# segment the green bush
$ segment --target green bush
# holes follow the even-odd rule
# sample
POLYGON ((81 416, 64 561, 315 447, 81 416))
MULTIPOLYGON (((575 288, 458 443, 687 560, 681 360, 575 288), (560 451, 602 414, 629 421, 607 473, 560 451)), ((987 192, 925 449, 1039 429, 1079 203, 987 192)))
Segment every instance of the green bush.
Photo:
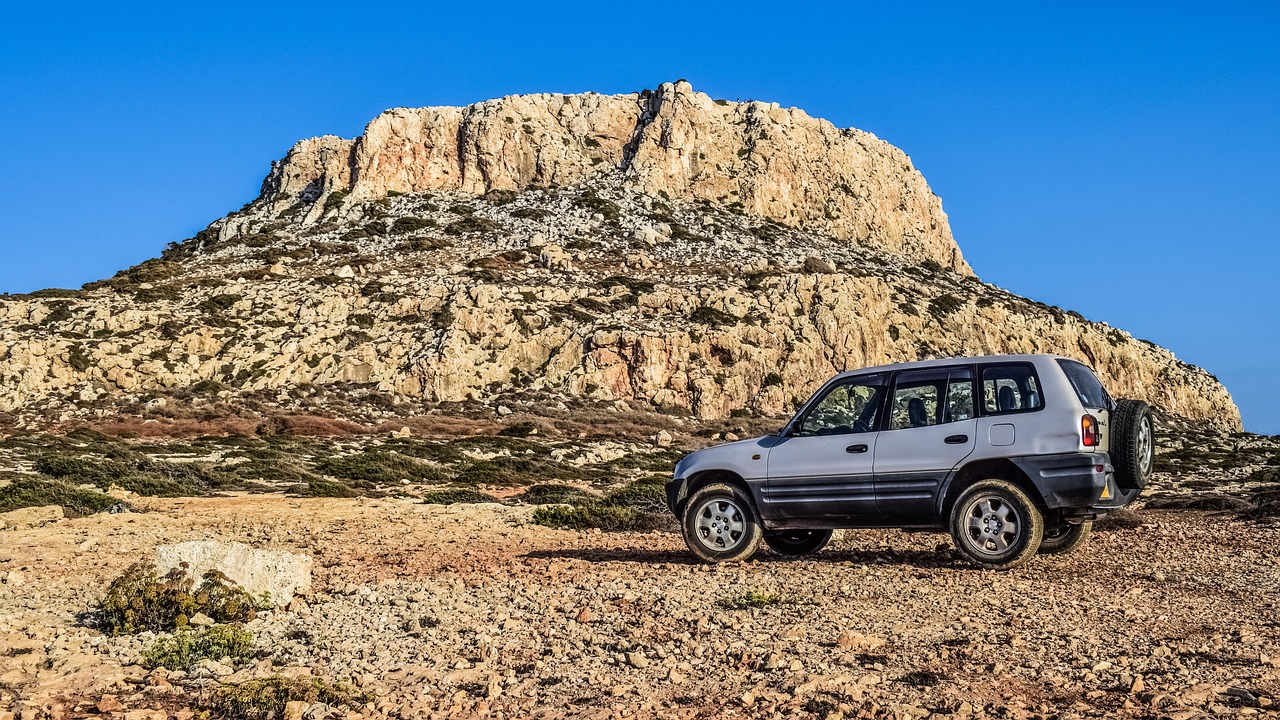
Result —
POLYGON ((614 531, 651 529, 654 524, 653 520, 634 508, 599 502, 590 502, 574 506, 558 505, 540 506, 533 513, 533 523, 555 528, 563 527, 577 529, 597 528, 614 531))
POLYGON ((283 717, 287 703, 297 701, 305 702, 309 704, 322 703, 331 707, 359 707, 370 701, 370 696, 356 693, 344 685, 330 683, 320 678, 287 678, 280 675, 246 681, 238 684, 225 684, 213 691, 205 703, 205 708, 215 717, 225 720, 278 720, 283 717))
POLYGON ((606 199, 599 197, 594 191, 589 189, 582 194, 578 200, 579 205, 587 209, 600 214, 607 220, 611 221, 615 221, 619 218, 621 211, 618 205, 606 199))
POLYGON ((41 474, 78 483, 92 484, 104 490, 114 485, 140 495, 160 497, 186 497, 206 494, 212 486, 219 483, 219 479, 209 466, 199 463, 176 463, 154 460, 126 450, 115 450, 119 459, 69 455, 57 453, 39 456, 34 463, 34 469, 41 474))
POLYGON ((198 586, 178 568, 162 577, 153 565, 141 563, 132 566, 112 582, 98 608, 98 622, 103 631, 113 636, 149 631, 164 632, 186 627, 191 617, 200 612, 219 623, 244 622, 255 617, 253 597, 216 570, 206 573, 198 586))
POLYGON ((110 509, 118 502, 109 496, 94 490, 83 489, 65 481, 31 477, 19 477, 0 489, 0 512, 7 512, 23 508, 56 505, 62 506, 68 513, 75 515, 90 515, 110 509))
POLYGON ((455 504, 502 503, 499 499, 491 495, 467 488, 445 488, 440 490, 430 491, 423 494, 422 501, 426 504, 450 505, 455 504))
POLYGON ((546 483, 532 486, 515 498, 521 502, 532 505, 579 504, 594 500, 595 496, 583 490, 568 485, 552 483, 546 483))
POLYGON ((421 482, 441 482, 448 479, 446 474, 439 468, 431 466, 400 454, 379 450, 369 450, 346 456, 327 458, 317 464, 317 470, 321 473, 332 477, 376 484, 398 483, 402 480, 421 482))
POLYGON ((608 494, 605 501, 610 504, 653 513, 665 511, 667 502, 665 488, 665 481, 657 479, 641 479, 608 494))
POLYGON ((361 493, 347 484, 343 482, 321 478, 317 478, 307 482, 307 484, 300 489, 299 493, 308 497, 341 498, 358 497, 361 493))
POLYGON ((254 637, 250 632, 234 625, 215 625, 193 631, 182 631, 170 637, 158 639, 144 654, 140 664, 149 669, 163 667, 170 670, 188 670, 203 660, 218 661, 226 657, 234 661, 242 661, 252 657, 254 650, 254 637))

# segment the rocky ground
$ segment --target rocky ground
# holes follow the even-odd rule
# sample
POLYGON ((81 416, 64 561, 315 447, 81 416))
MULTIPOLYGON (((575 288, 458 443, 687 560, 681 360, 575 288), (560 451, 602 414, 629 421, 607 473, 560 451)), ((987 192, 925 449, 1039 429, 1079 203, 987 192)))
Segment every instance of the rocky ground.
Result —
POLYGON ((203 687, 265 675, 313 673, 358 687, 373 699, 357 712, 368 717, 748 716, 945 717, 1163 717, 1271 713, 1280 690, 1280 576, 1275 563, 1280 528, 1208 513, 1142 511, 1098 533, 1079 555, 1044 557, 1013 573, 978 572, 954 557, 942 535, 850 531, 814 560, 790 561, 768 555, 730 567, 695 564, 674 532, 608 533, 558 530, 529 524, 530 510, 493 505, 437 506, 401 499, 300 500, 258 496, 142 502, 140 512, 100 515, 2 531, 0 605, 0 694, 24 719, 173 709, 198 703, 203 687), (238 668, 207 662, 189 674, 145 670, 134 664, 153 636, 107 638, 82 622, 109 580, 158 543, 209 537, 307 553, 317 560, 314 594, 251 622, 259 657, 238 668))
MULTIPOLYGON (((295 706, 292 716, 434 717, 1095 717, 1186 718, 1227 714, 1275 716, 1280 688, 1280 570, 1276 565, 1280 526, 1255 501, 1268 486, 1275 439, 1246 435, 1199 438, 1190 427, 1175 427, 1162 434, 1162 469, 1141 508, 1104 523, 1081 553, 1044 557, 1010 573, 978 572, 954 556, 945 535, 873 531, 847 532, 819 556, 798 562, 763 553, 750 563, 717 567, 693 563, 671 520, 657 520, 648 533, 571 530, 534 524, 535 507, 496 486, 476 485, 483 492, 517 498, 506 503, 427 504, 417 483, 368 492, 381 497, 315 498, 263 488, 187 498, 124 497, 130 510, 67 518, 59 507, 29 508, 0 516, 0 718, 25 720, 103 715, 130 720, 190 716, 219 688, 262 677, 322 677, 363 697, 347 707, 295 706), (316 563, 311 593, 246 624, 255 639, 253 656, 239 662, 205 660, 186 670, 147 670, 138 663, 158 638, 153 633, 109 638, 95 627, 94 612, 109 582, 160 544, 209 538, 310 555, 316 563), (1213 493, 1198 485, 1216 477, 1220 485, 1213 493)), ((345 440, 347 451, 408 439, 345 440)), ((9 446, 9 463, 22 471, 24 450, 9 446)), ((663 452, 632 444, 631 456, 663 452)), ((693 437, 676 433, 676 443, 695 445, 693 437)), ((610 491, 579 482, 586 492, 610 491)))

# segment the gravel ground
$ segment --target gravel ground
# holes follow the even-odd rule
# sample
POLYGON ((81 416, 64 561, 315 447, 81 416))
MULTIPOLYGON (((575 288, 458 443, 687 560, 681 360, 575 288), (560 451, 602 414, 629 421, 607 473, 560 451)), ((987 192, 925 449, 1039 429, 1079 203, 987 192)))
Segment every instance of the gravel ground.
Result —
POLYGON ((61 520, 36 528, 0 530, 0 706, 24 719, 95 716, 101 707, 127 720, 178 715, 213 685, 267 675, 312 673, 359 687, 375 699, 357 712, 370 717, 1190 717, 1231 714, 1273 716, 1280 691, 1280 526, 1201 512, 1140 511, 1097 533, 1080 553, 1044 557, 1009 573, 977 571, 954 557, 945 536, 881 531, 846 532, 812 560, 787 560, 765 553, 750 563, 721 566, 696 565, 675 532, 611 533, 563 531, 528 524, 530 509, 494 505, 432 506, 405 500, 306 500, 254 497, 142 501, 141 512, 61 520), (260 656, 240 668, 208 661, 189 673, 149 672, 132 664, 155 637, 105 638, 83 622, 108 581, 158 544, 207 536, 308 553, 316 558, 315 594, 251 622, 260 656))

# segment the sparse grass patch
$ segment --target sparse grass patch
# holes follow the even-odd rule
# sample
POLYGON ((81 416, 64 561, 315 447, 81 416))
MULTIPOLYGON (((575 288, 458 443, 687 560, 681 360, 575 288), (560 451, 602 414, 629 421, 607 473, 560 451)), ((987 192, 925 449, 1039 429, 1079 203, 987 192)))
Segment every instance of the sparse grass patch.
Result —
POLYGON ((707 306, 700 306, 690 313, 689 320, 701 324, 716 327, 727 326, 737 324, 738 318, 717 309, 707 306))
POLYGON ((249 631, 234 625, 215 625, 193 631, 181 631, 173 636, 157 640, 144 654, 140 664, 149 669, 161 667, 171 670, 188 670, 202 660, 220 660, 226 657, 238 662, 250 658, 254 651, 254 637, 249 631))
POLYGON ((112 582, 99 606, 98 623, 101 629, 113 636, 149 631, 164 632, 187 626, 190 618, 199 612, 220 623, 245 622, 255 616, 253 599, 241 588, 216 571, 207 572, 198 586, 178 569, 162 577, 153 565, 140 563, 132 566, 112 582))
POLYGON ((362 706, 372 699, 367 695, 358 693, 344 685, 329 682, 321 678, 287 678, 280 675, 246 681, 238 684, 224 684, 209 694, 205 707, 212 715, 223 720, 278 720, 283 717, 286 705, 290 702, 299 701, 311 704, 322 703, 333 708, 347 707, 354 708, 362 706))
POLYGON ((621 213, 620 208, 613 202, 600 197, 592 190, 588 188, 578 199, 578 204, 585 208, 601 215, 608 221, 612 222, 617 220, 621 213))
POLYGON ((719 601, 718 605, 722 608, 729 610, 743 610, 767 607, 788 603, 781 595, 757 589, 751 589, 742 593, 734 595, 719 601))
POLYGON ((437 223, 433 219, 407 216, 398 218, 391 223, 390 232, 393 234, 406 234, 429 228, 436 227, 437 223))
POLYGON ((959 310, 965 304, 961 300, 950 294, 943 294, 931 300, 928 304, 927 309, 930 314, 937 319, 941 319, 959 310))

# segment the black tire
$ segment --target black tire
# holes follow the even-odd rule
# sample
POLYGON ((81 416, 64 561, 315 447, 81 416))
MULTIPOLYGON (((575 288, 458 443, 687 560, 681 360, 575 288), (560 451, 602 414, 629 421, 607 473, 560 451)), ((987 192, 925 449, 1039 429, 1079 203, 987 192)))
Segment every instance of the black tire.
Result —
POLYGON ((799 557, 819 552, 830 542, 833 536, 833 530, 798 530, 764 531, 763 539, 770 549, 779 554, 792 557, 799 557))
POLYGON ((1004 480, 991 479, 977 482, 965 489, 954 503, 950 516, 951 535, 957 551, 970 562, 984 569, 1001 570, 1013 568, 1024 563, 1036 554, 1041 544, 1044 528, 1044 517, 1029 496, 1015 484, 1004 480))
POLYGON ((748 560, 758 549, 762 538, 763 529, 750 496, 740 488, 728 484, 714 483, 697 490, 685 503, 681 523, 685 541, 690 550, 701 559, 708 562, 730 562, 748 560))
POLYGON ((1092 522, 1085 522, 1078 525, 1074 525, 1065 523, 1053 528, 1045 528, 1038 552, 1042 554, 1063 554, 1072 552, 1085 542, 1091 534, 1092 522))
POLYGON ((1145 488, 1150 478, 1154 461, 1154 430, 1150 408, 1146 403, 1138 400, 1120 400, 1110 416, 1110 439, 1109 448, 1111 460, 1115 470, 1115 479, 1118 486, 1126 490, 1140 490, 1145 488))

